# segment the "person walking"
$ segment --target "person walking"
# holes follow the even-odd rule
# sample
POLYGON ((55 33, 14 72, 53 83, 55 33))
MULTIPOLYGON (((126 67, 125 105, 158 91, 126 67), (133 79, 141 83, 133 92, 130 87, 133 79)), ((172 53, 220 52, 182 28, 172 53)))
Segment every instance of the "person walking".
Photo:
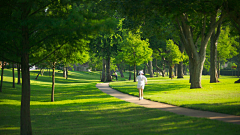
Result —
POLYGON ((116 79, 117 82, 118 78, 117 72, 114 72, 116 79))
POLYGON ((139 76, 137 76, 136 81, 138 81, 137 87, 139 91, 139 100, 142 100, 143 98, 143 92, 145 85, 146 83, 147 85, 147 78, 142 74, 144 74, 141 70, 139 73, 139 76))

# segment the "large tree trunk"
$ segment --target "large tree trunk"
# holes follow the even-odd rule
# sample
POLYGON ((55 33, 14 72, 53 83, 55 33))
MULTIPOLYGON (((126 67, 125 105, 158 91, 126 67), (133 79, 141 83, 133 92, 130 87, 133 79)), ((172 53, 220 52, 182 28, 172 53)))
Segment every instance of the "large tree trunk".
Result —
POLYGON ((191 88, 190 86, 191 90, 193 88, 202 88, 201 83, 201 79, 203 67, 204 61, 197 61, 191 58, 192 59, 189 59, 191 64, 189 65, 190 67, 190 78, 191 88))
MULTIPOLYGON (((207 44, 212 34, 212 33, 221 21, 223 20, 224 16, 222 15, 217 22, 207 25, 209 26, 206 25, 207 21, 206 21, 207 16, 204 16, 202 21, 201 38, 201 44, 199 50, 197 45, 199 37, 198 37, 196 41, 194 41, 193 36, 192 29, 188 22, 188 15, 186 14, 184 14, 180 16, 181 23, 177 20, 181 35, 181 37, 183 40, 187 54, 188 54, 190 62, 191 62, 191 66, 190 70, 191 72, 190 76, 191 80, 190 79, 191 84, 190 88, 201 88, 201 80, 203 65, 205 61, 207 44), (209 27, 208 28, 208 29, 205 28, 209 27)), ((210 17, 216 19, 217 12, 216 10, 216 14, 210 17)))
POLYGON ((177 75, 178 77, 176 78, 183 78, 184 75, 183 70, 183 62, 181 62, 176 66, 178 66, 177 70, 178 68, 178 74, 177 75))
POLYGON ((189 60, 189 75, 190 73, 189 83, 190 83, 193 81, 190 79, 194 78, 191 76, 193 75, 192 70, 193 72, 194 68, 191 62, 190 57, 189 60))
POLYGON ((0 92, 2 92, 3 79, 4 68, 5 66, 4 61, 2 61, 2 68, 1 72, 2 70, 1 75, 1 81, 0 92))
POLYGON ((117 64, 117 66, 122 78, 124 77, 122 69, 120 65, 121 64, 117 64))
POLYGON ((107 77, 107 81, 112 81, 111 77, 110 64, 110 58, 111 57, 107 58, 106 63, 106 72, 107 74, 106 73, 107 77))
POLYGON ((150 77, 154 77, 153 74, 153 70, 152 61, 149 61, 148 64, 148 71, 150 75, 150 77))
MULTIPOLYGON (((215 34, 215 29, 213 32, 211 38, 210 54, 210 83, 214 83, 218 82, 217 66, 217 44, 221 29, 221 22, 218 26, 217 31, 215 34)), ((214 22, 217 20, 215 19, 216 20, 211 20, 214 22)))
POLYGON ((51 102, 54 102, 54 96, 55 82, 55 62, 53 62, 52 65, 52 71, 53 69, 52 76, 52 87, 51 98, 51 102))
POLYGON ((106 66, 106 61, 103 57, 102 63, 103 61, 102 66, 102 73, 101 82, 105 82, 106 78, 105 76, 106 66))
POLYGON ((11 87, 15 88, 15 81, 14 68, 14 63, 12 63, 12 68, 13 80, 13 86, 11 87))
MULTIPOLYGON (((30 114, 30 80, 29 61, 29 53, 28 53, 30 48, 29 41, 29 33, 28 24, 24 23, 21 27, 22 35, 22 45, 21 62, 22 80, 22 90, 21 105, 21 109, 20 120, 21 126, 20 131, 21 135, 32 135, 31 119, 30 114)), ((26 22, 28 16, 32 9, 27 6, 22 6, 21 19, 24 22, 26 22)))
POLYGON ((32 133, 31 121, 30 112, 30 81, 29 64, 29 54, 25 52, 26 53, 23 53, 21 61, 22 80, 22 89, 21 106, 21 135, 31 135, 32 133))
POLYGON ((20 64, 17 64, 18 76, 18 83, 16 84, 21 84, 21 80, 20 77, 21 79, 20 72, 21 72, 20 69, 20 64))

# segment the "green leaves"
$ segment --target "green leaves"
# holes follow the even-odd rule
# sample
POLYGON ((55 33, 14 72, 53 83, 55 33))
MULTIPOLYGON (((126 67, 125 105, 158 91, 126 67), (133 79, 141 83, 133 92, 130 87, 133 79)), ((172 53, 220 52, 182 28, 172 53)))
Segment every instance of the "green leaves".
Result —
POLYGON ((153 52, 151 48, 149 48, 149 44, 148 40, 142 40, 139 34, 134 34, 131 32, 127 32, 124 34, 124 38, 123 42, 120 43, 121 47, 120 51, 118 55, 118 57, 122 57, 123 60, 127 63, 131 65, 139 65, 150 60, 153 52))
POLYGON ((183 57, 182 57, 183 55, 180 51, 178 46, 175 44, 174 44, 173 40, 170 39, 165 42, 167 43, 166 50, 169 52, 166 56, 166 58, 169 62, 172 67, 174 64, 178 64, 179 62, 183 61, 183 57))
POLYGON ((237 48, 235 47, 239 46, 239 42, 236 41, 236 38, 238 38, 238 36, 229 36, 230 34, 230 29, 231 28, 227 27, 226 28, 221 30, 220 36, 218 42, 218 49, 217 47, 218 53, 218 57, 220 57, 223 61, 227 61, 225 60, 231 58, 234 56, 238 55, 239 52, 237 52, 237 48))

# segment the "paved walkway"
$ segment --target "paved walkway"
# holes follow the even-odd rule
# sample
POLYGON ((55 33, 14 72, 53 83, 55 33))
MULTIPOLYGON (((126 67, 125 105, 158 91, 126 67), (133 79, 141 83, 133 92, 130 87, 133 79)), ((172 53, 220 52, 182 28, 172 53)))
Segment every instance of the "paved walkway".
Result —
POLYGON ((157 102, 152 101, 144 99, 143 100, 139 100, 139 98, 137 97, 122 93, 109 87, 109 83, 100 83, 95 86, 103 92, 120 99, 137 104, 149 108, 154 108, 175 113, 181 115, 183 115, 195 117, 203 117, 211 119, 218 120, 231 123, 240 124, 240 116, 231 115, 219 113, 204 111, 191 109, 180 107, 175 106, 157 102))

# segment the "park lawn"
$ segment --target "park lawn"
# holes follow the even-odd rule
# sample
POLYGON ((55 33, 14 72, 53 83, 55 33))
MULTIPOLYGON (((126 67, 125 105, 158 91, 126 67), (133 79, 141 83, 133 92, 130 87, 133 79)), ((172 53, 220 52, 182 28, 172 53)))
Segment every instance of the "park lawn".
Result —
MULTIPOLYGON (((202 76, 202 88, 198 89, 190 89, 189 76, 184 76, 184 79, 172 79, 172 80, 167 77, 160 77, 148 78, 148 83, 145 87, 144 94, 144 98, 154 101, 170 104, 183 107, 210 111, 223 113, 236 115, 240 115, 240 84, 234 83, 239 78, 228 76, 222 76, 219 79, 220 83, 210 83, 210 76, 202 76)), ((138 97, 138 91, 136 87, 137 82, 129 81, 123 82, 113 82, 109 85, 115 89, 138 97)))
MULTIPOLYGON (((68 80, 64 79, 61 72, 57 72, 56 77, 55 102, 50 102, 51 84, 51 79, 46 71, 44 76, 39 76, 38 80, 33 79, 36 77, 38 71, 31 71, 31 115, 33 134, 38 135, 51 135, 94 134, 158 134, 184 135, 189 134, 207 134, 226 135, 224 134, 238 135, 240 131, 240 125, 202 118, 195 118, 162 111, 155 109, 145 108, 135 104, 126 102, 101 92, 95 86, 99 81, 100 72, 94 72, 90 73, 86 72, 69 72, 69 76, 68 80)), ((8 69, 4 71, 4 75, 3 91, 0 95, 0 135, 19 134, 20 132, 20 109, 21 89, 21 85, 16 85, 16 88, 12 88, 12 82, 11 71, 8 69)))

